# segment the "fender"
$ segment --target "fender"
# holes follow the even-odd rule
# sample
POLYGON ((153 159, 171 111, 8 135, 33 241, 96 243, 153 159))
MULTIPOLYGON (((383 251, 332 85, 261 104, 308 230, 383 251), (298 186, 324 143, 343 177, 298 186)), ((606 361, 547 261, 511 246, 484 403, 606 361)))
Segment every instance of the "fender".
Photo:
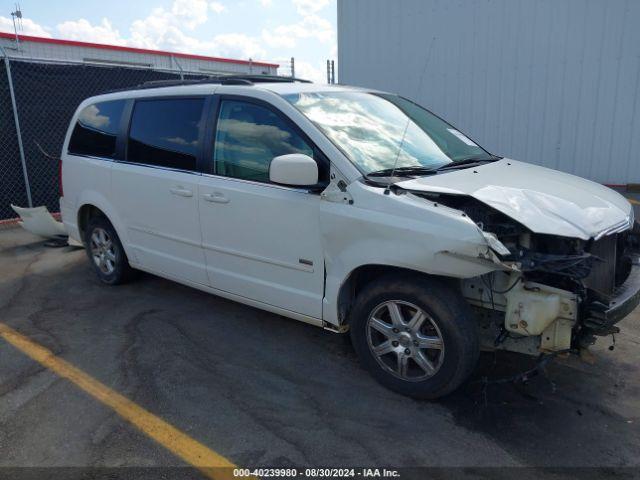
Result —
POLYGON ((384 194, 383 189, 372 187, 361 182, 353 182, 348 188, 354 204, 322 201, 320 211, 320 221, 326 268, 326 284, 323 302, 323 320, 334 325, 339 325, 338 300, 340 289, 350 276, 357 268, 367 265, 392 266, 428 274, 462 279, 473 277, 503 268, 491 250, 482 232, 475 223, 460 211, 438 204, 410 194, 384 194), (366 210, 358 205, 367 205, 366 210))
POLYGON ((78 214, 81 208, 86 205, 92 205, 102 211, 111 223, 116 231, 117 234, 130 261, 136 263, 135 252, 129 246, 129 242, 127 230, 116 210, 105 196, 96 191, 87 190, 83 190, 79 195, 76 203, 75 214, 72 218, 76 221, 75 225, 71 225, 64 219, 65 226, 73 228, 75 232, 79 232, 77 222, 78 214))

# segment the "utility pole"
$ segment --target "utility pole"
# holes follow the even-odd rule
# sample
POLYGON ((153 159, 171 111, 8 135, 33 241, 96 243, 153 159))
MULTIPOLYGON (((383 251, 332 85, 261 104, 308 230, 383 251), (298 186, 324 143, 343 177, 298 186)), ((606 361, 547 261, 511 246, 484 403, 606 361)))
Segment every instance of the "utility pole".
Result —
POLYGON ((22 20, 23 16, 19 4, 15 4, 16 11, 10 13, 12 17, 15 36, 15 40, 17 49, 19 49, 20 44, 19 40, 18 29, 22 30, 22 20))

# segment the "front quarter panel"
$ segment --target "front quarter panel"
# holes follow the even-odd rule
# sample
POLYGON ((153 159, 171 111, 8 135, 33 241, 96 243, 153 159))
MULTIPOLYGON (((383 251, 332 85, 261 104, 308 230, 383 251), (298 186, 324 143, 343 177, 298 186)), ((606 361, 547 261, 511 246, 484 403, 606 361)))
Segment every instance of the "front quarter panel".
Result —
POLYGON ((457 278, 469 278, 496 270, 500 267, 490 260, 491 254, 479 228, 461 212, 429 201, 411 194, 384 194, 384 190, 358 181, 349 185, 348 191, 353 199, 353 204, 323 201, 321 205, 321 230, 323 238, 327 276, 323 315, 325 321, 338 325, 337 301, 340 288, 354 270, 365 265, 383 265, 405 268, 429 274, 457 278))

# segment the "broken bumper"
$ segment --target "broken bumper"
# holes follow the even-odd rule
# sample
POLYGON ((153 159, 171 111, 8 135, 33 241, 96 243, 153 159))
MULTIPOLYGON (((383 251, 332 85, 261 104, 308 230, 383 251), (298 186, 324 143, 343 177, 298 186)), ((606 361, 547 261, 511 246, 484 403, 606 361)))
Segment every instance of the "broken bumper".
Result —
POLYGON ((597 335, 607 335, 611 333, 615 333, 619 330, 614 325, 627 316, 640 304, 640 267, 639 258, 635 258, 633 263, 630 274, 625 282, 621 286, 616 289, 615 295, 607 305, 600 302, 593 302, 588 308, 588 317, 584 324, 597 335))

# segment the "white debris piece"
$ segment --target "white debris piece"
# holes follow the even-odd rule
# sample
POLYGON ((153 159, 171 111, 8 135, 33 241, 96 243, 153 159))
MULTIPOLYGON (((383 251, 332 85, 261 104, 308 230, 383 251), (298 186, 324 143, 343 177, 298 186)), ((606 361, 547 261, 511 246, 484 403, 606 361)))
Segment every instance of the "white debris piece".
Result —
MULTIPOLYGON (((31 208, 22 208, 11 204, 12 209, 20 216, 21 220, 19 223, 24 229, 36 235, 47 238, 54 238, 67 237, 68 235, 63 223, 55 220, 48 210, 46 206, 42 206, 31 208)), ((70 244, 77 244, 71 240, 70 244)))

